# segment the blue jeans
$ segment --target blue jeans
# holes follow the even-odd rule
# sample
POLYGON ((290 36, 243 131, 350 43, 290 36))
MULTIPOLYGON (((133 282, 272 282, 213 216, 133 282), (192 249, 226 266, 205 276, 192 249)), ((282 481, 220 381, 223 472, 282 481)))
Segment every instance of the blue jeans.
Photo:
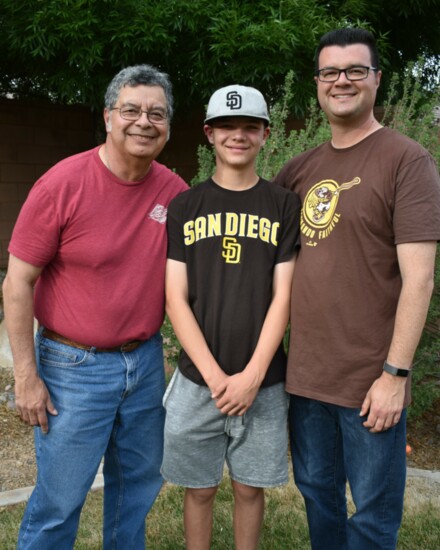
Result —
POLYGON ((318 550, 395 550, 397 542, 397 535, 403 512, 403 501, 406 473, 406 417, 405 410, 398 424, 384 433, 372 434, 361 424, 366 419, 359 417, 359 409, 347 408, 297 396, 291 395, 289 415, 292 458, 295 482, 305 501, 312 548, 318 550), (346 484, 348 480, 356 510, 348 519, 346 501, 346 484))
POLYGON ((59 415, 49 417, 49 432, 45 436, 38 427, 34 430, 38 474, 36 485, 25 512, 19 535, 18 549, 60 550, 73 549, 81 510, 102 459, 104 455, 104 548, 138 550, 145 548, 145 519, 162 485, 160 472, 163 450, 164 411, 162 401, 165 386, 161 335, 157 334, 133 351, 105 353, 81 350, 46 339, 37 332, 36 349, 39 374, 47 387, 59 415))

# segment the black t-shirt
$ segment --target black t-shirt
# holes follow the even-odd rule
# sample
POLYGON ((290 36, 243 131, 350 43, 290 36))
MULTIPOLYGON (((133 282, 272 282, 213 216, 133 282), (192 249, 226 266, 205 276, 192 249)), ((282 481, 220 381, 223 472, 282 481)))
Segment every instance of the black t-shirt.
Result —
MULTIPOLYGON (((177 197, 170 203, 167 218, 169 240, 168 258, 187 263, 189 303, 210 349, 222 369, 230 375, 240 372, 246 367, 256 347, 264 320, 271 302, 273 272, 275 265, 291 259, 299 242, 300 201, 297 195, 262 179, 252 188, 244 191, 234 191, 222 188, 209 179, 177 197)), ((285 379, 286 358, 281 344, 271 363, 262 386, 272 385, 285 379)), ((198 384, 205 384, 202 376, 183 349, 179 359, 179 367, 183 375, 198 384)))

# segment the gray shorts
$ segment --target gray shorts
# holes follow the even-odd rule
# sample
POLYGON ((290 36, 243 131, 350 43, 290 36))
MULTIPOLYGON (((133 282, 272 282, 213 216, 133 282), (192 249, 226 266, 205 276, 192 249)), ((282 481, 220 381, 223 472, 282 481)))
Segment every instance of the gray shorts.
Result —
POLYGON ((164 478, 171 483, 191 488, 205 488, 218 486, 222 478, 225 460, 232 479, 243 484, 256 487, 272 487, 284 484, 288 482, 287 431, 287 414, 288 402, 283 383, 260 389, 254 402, 244 416, 228 416, 221 413, 216 407, 208 387, 198 385, 187 379, 177 369, 169 384, 163 400, 166 410, 164 456, 161 471, 164 478))

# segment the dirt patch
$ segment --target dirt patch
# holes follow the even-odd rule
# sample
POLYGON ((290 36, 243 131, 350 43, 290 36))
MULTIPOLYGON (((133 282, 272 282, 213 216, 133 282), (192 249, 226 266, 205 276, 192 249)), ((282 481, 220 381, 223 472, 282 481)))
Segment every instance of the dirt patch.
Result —
POLYGON ((0 368, 0 442, 0 491, 4 491, 34 485, 36 475, 35 456, 33 441, 33 429, 24 425, 18 418, 13 407, 13 377, 9 369, 0 368))
POLYGON ((440 471, 440 397, 434 403, 420 418, 408 423, 407 436, 408 442, 412 449, 411 453, 408 458, 408 466, 425 469, 440 471))

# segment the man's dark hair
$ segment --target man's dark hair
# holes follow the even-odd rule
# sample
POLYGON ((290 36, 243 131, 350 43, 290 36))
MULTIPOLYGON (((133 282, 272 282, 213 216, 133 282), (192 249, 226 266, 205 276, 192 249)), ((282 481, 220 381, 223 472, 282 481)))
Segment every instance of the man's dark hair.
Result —
POLYGON ((364 44, 370 49, 371 61, 372 66, 379 69, 379 56, 375 39, 372 33, 364 29, 349 27, 351 28, 343 28, 334 30, 324 34, 321 38, 315 54, 315 72, 319 70, 319 55, 323 48, 330 46, 339 46, 343 47, 356 44, 364 44))

